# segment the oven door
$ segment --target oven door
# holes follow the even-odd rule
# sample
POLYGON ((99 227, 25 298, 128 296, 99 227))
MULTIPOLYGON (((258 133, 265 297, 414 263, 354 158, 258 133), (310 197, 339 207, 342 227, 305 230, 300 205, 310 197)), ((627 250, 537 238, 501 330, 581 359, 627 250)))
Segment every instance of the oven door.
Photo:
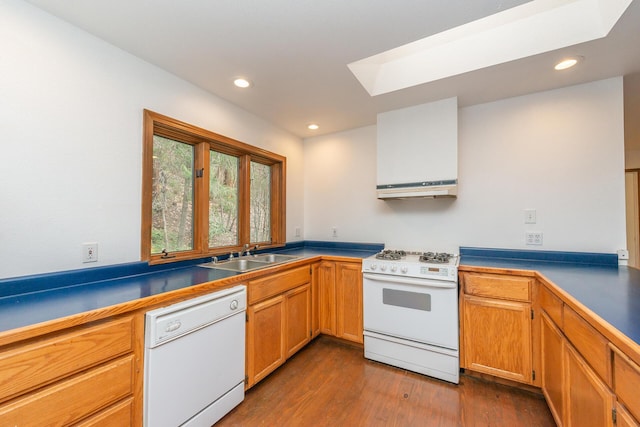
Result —
POLYGON ((458 287, 457 282, 402 277, 363 273, 363 290, 364 330, 450 349, 458 350, 458 287))

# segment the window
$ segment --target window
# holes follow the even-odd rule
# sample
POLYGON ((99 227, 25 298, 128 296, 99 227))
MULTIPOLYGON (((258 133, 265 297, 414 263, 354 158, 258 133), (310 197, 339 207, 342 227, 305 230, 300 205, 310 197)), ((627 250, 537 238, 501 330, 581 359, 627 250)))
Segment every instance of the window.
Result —
POLYGON ((240 251, 245 245, 267 247, 280 246, 285 243, 285 158, 281 156, 182 122, 145 110, 144 115, 142 227, 141 258, 154 263, 182 260, 240 251))

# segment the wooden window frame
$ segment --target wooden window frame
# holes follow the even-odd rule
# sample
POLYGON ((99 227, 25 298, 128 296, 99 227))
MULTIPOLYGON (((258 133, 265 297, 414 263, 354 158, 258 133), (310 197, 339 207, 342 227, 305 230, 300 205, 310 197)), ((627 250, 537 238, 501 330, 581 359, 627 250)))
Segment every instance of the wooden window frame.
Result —
POLYGON ((180 121, 145 109, 143 127, 142 205, 141 210, 141 260, 156 264, 172 262, 218 255, 243 250, 245 244, 259 244, 261 248, 280 247, 286 243, 286 157, 180 121), (195 158, 194 169, 204 169, 203 178, 194 178, 193 214, 194 216, 193 249, 188 251, 171 252, 167 255, 151 254, 152 205, 153 157, 153 135, 159 135, 192 145, 195 149, 195 158), (208 247, 208 237, 209 221, 208 204, 209 193, 208 189, 209 177, 209 153, 210 149, 239 157, 238 219, 238 245, 212 248, 208 247), (250 201, 250 161, 261 163, 271 167, 271 242, 250 242, 250 223, 249 219, 250 201))

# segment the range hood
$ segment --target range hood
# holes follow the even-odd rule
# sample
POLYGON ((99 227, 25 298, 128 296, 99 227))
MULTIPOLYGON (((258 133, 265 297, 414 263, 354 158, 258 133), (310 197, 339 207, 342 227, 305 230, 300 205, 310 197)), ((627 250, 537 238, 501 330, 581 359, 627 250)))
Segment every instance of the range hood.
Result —
POLYGON ((377 198, 382 199, 457 197, 457 162, 458 116, 457 97, 378 114, 377 119, 377 198))

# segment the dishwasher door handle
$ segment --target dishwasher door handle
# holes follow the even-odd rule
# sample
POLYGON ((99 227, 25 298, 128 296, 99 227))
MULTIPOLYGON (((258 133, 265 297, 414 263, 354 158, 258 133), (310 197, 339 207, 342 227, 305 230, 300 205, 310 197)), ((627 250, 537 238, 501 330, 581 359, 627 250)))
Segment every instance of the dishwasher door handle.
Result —
POLYGON ((182 326, 181 322, 177 321, 176 321, 166 325, 165 330, 165 332, 173 332, 177 330, 182 326))

